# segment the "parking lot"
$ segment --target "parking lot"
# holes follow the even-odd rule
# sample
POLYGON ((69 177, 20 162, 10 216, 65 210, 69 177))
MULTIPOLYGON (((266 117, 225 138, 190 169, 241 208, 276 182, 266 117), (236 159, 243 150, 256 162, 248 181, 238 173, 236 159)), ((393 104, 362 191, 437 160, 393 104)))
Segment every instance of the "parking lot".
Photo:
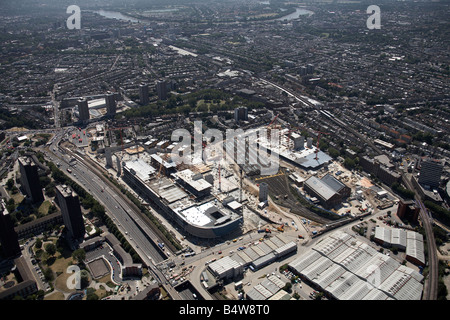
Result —
MULTIPOLYGON (((104 259, 105 266, 108 268, 111 273, 111 278, 113 282, 118 283, 122 283, 121 274, 121 265, 118 259, 114 256, 112 248, 105 243, 98 247, 93 250, 86 252, 86 256, 85 263, 89 265, 90 262, 100 259, 104 259)), ((103 268, 101 265, 94 265, 94 269, 97 267, 101 267, 97 271, 101 273, 103 268)), ((95 270, 90 270, 94 272, 95 270)))

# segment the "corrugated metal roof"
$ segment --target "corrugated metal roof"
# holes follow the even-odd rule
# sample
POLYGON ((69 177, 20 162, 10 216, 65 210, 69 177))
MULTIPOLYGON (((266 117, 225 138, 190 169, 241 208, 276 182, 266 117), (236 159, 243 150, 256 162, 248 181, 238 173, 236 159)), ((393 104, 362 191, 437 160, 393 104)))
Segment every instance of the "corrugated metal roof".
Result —
POLYGON ((259 255, 251 248, 247 248, 245 249, 244 250, 244 251, 253 261, 259 258, 259 255))
POLYGON ((275 243, 270 240, 266 240, 265 242, 267 246, 269 246, 272 250, 276 250, 278 247, 275 243))
POLYGON ((322 257, 322 255, 314 250, 310 249, 306 253, 302 255, 298 258, 289 263, 289 266, 293 269, 297 271, 298 273, 302 273, 308 266, 314 263, 320 258, 322 257))
POLYGON ((257 246, 252 246, 252 248, 256 254, 258 254, 259 257, 261 257, 265 255, 264 251, 262 250, 257 246))
POLYGON ((260 242, 257 246, 266 254, 267 254, 273 251, 273 249, 268 246, 265 242, 260 242))
POLYGON ((252 300, 266 300, 265 296, 259 292, 259 291, 254 288, 253 288, 245 295, 247 295, 247 299, 252 300))
POLYGON ((252 263, 257 269, 263 266, 264 266, 272 261, 276 259, 276 257, 274 253, 268 253, 270 254, 261 257, 257 259, 252 263))
POLYGON ((368 245, 351 237, 343 236, 343 231, 337 231, 328 238, 323 240, 309 251, 289 264, 289 266, 309 279, 338 299, 353 300, 369 299, 374 300, 396 299, 403 300, 417 300, 421 297, 423 286, 421 282, 424 278, 417 271, 402 265, 394 259, 377 251, 368 245), (324 256, 324 252, 331 254, 324 256), (332 255, 336 258, 331 259, 332 255))
POLYGON ((273 294, 263 286, 260 284, 259 284, 254 287, 255 291, 256 290, 266 299, 270 298, 273 294))
POLYGON ((281 289, 271 281, 267 279, 266 279, 261 282, 261 285, 267 289, 272 295, 279 291, 281 289))
POLYGON ((241 251, 236 254, 241 257, 245 262, 245 264, 249 264, 250 263, 254 260, 250 258, 245 252, 246 251, 241 251))
POLYGON ((267 278, 271 281, 277 286, 280 288, 283 288, 285 286, 285 282, 280 279, 277 277, 273 275, 271 275, 267 278))

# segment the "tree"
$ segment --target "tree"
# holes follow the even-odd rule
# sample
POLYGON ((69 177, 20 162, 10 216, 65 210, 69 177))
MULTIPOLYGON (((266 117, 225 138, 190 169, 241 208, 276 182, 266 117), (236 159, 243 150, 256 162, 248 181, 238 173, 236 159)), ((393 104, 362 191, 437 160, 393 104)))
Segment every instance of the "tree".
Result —
POLYGON ((56 246, 52 243, 50 243, 45 245, 45 250, 49 255, 53 256, 56 252, 56 246))
POLYGON ((42 240, 39 238, 38 238, 35 243, 35 247, 38 249, 41 249, 42 247, 42 240))
POLYGON ((85 270, 81 270, 80 275, 81 288, 86 288, 89 284, 89 273, 85 270))
POLYGON ((337 158, 340 154, 338 150, 332 147, 331 146, 328 150, 329 155, 333 158, 337 158))
POLYGON ((292 283, 288 282, 287 281, 284 287, 283 286, 283 290, 284 290, 289 293, 292 291, 292 283))
POLYGON ((72 258, 78 262, 79 263, 83 261, 86 257, 86 253, 84 249, 81 248, 76 250, 72 253, 72 258))
POLYGON ((12 189, 14 185, 14 181, 13 178, 9 178, 11 179, 8 179, 6 186, 8 190, 11 190, 12 189))
POLYGON ((49 281, 53 281, 54 279, 53 270, 52 272, 51 268, 46 268, 43 270, 43 274, 46 280, 49 281))

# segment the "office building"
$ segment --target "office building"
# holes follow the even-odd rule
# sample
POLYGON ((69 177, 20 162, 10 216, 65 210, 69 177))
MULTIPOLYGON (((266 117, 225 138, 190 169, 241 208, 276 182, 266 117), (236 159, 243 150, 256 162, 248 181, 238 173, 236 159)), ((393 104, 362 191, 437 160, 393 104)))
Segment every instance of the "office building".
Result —
POLYGON ((443 165, 441 161, 432 159, 428 159, 421 162, 421 166, 420 173, 418 181, 420 185, 428 186, 431 188, 438 188, 440 184, 441 176, 443 169, 443 165))
POLYGON ((259 200, 260 202, 264 202, 268 200, 268 184, 264 182, 261 182, 259 186, 259 200))
POLYGON ((290 136, 294 143, 294 150, 304 149, 304 136, 301 135, 294 132, 290 134, 290 136))
POLYGON ((401 219, 406 219, 411 222, 416 223, 417 223, 420 210, 420 209, 415 203, 413 200, 406 201, 402 200, 401 199, 398 205, 397 214, 397 216, 401 219))
POLYGON ((248 121, 248 109, 245 107, 239 107, 234 110, 234 118, 236 123, 238 123, 242 120, 243 121, 248 121))
POLYGON ((300 77, 301 76, 305 76, 307 73, 307 68, 305 66, 301 66, 299 70, 300 77))
POLYGON ((88 103, 87 99, 83 98, 82 98, 78 100, 78 106, 79 116, 79 120, 84 122, 90 119, 88 103))
POLYGON ((20 157, 18 158, 21 177, 20 178, 21 184, 27 195, 32 201, 34 203, 42 202, 44 200, 44 196, 40 184, 39 178, 38 169, 36 165, 31 158, 27 157, 20 157))
POLYGON ((109 92, 105 95, 106 108, 107 110, 107 116, 113 117, 116 113, 116 102, 114 94, 115 93, 109 92))
POLYGON ((139 87, 139 97, 141 105, 145 105, 149 104, 149 90, 148 85, 145 84, 141 84, 139 87))
POLYGON ((308 137, 307 140, 307 148, 311 149, 313 144, 313 139, 312 137, 308 137))
POLYGON ((2 255, 6 258, 14 257, 20 255, 21 252, 17 234, 14 229, 14 224, 6 208, 5 204, 3 200, 1 200, 0 205, 0 240, 2 251, 2 255))
POLYGON ((84 238, 85 232, 85 228, 78 195, 68 186, 64 185, 57 185, 56 188, 56 198, 61 211, 63 217, 63 221, 68 231, 69 236, 74 239, 80 239, 84 238))
POLYGON ((167 98, 167 85, 166 81, 158 81, 156 84, 156 88, 159 101, 160 100, 166 100, 167 98))

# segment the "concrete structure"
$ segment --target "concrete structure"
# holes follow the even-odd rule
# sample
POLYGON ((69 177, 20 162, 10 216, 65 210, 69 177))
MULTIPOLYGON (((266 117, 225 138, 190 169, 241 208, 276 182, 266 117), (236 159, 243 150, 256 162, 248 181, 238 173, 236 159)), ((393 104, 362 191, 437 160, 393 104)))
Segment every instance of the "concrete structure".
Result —
POLYGON ((289 240, 281 235, 278 235, 257 244, 239 251, 231 256, 227 256, 216 261, 208 266, 209 271, 219 279, 226 278, 230 279, 241 274, 240 268, 250 267, 253 271, 262 268, 275 261, 283 258, 297 250, 297 243, 289 240))
POLYGON ((400 200, 398 206, 397 212, 397 216, 402 219, 406 219, 414 223, 417 223, 420 211, 420 207, 416 205, 414 201, 413 200, 403 201, 405 200, 400 200))
POLYGON ((123 179, 133 188, 149 201, 158 207, 168 218, 176 223, 186 232, 192 235, 202 238, 214 238, 226 235, 239 227, 242 221, 242 216, 230 209, 221 202, 211 198, 208 194, 212 186, 204 179, 194 180, 192 176, 188 177, 187 172, 176 172, 176 168, 171 164, 164 161, 157 155, 152 155, 151 158, 157 164, 158 169, 139 159, 125 162, 123 169, 123 179), (164 176, 162 170, 164 167, 168 173, 175 170, 175 174, 169 174, 173 179, 164 176), (194 196, 192 200, 190 194, 194 196))
POLYGON ((234 260, 230 256, 225 256, 225 257, 211 263, 208 266, 209 271, 218 279, 227 279, 232 280, 230 279, 236 278, 243 275, 244 269, 243 264, 234 260))
POLYGON ((321 204, 325 207, 332 207, 341 203, 345 197, 347 197, 350 195, 351 189, 328 173, 320 179, 314 176, 311 177, 304 182, 304 190, 313 196, 318 198, 321 204))
POLYGON ((147 105, 149 102, 149 88, 147 84, 141 84, 139 87, 139 97, 141 105, 147 105))
POLYGON ((84 122, 90 119, 89 109, 88 102, 86 98, 80 98, 78 101, 79 120, 83 122, 84 122))
POLYGON ((156 88, 159 101, 160 100, 166 100, 167 98, 167 85, 166 81, 162 80, 163 81, 158 81, 156 84, 156 88))
POLYGON ((268 184, 264 182, 261 182, 259 186, 259 201, 262 202, 268 201, 268 195, 269 191, 268 184))
POLYGON ((234 110, 234 119, 236 123, 238 123, 242 120, 243 121, 248 121, 248 109, 245 107, 239 107, 234 110))
POLYGON ((420 174, 418 180, 419 184, 433 188, 439 188, 443 166, 442 161, 435 160, 431 159, 426 160, 421 162, 420 174))
POLYGON ((312 137, 308 137, 307 140, 307 148, 311 149, 312 147, 313 138, 312 137))
POLYGON ((105 96, 106 108, 107 112, 106 115, 110 117, 113 117, 116 113, 116 101, 114 93, 110 92, 108 92, 105 96))
POLYGON ((130 299, 135 300, 158 300, 161 293, 161 291, 158 285, 159 284, 150 284, 141 291, 135 296, 130 299))
POLYGON ((68 186, 64 185, 57 185, 56 188, 56 196, 57 202, 61 210, 62 215, 65 227, 67 228, 69 237, 76 239, 83 239, 85 234, 85 228, 78 195, 68 186))
POLYGON ((384 183, 389 186, 396 182, 401 182, 401 175, 387 167, 377 159, 371 159, 366 156, 360 156, 360 161, 359 163, 365 172, 372 174, 378 178, 384 183))
POLYGON ((18 236, 14 229, 14 224, 7 210, 3 198, 0 201, 0 241, 2 250, 2 254, 5 258, 9 258, 17 256, 21 254, 20 245, 19 246, 18 236))
POLYGON ((291 139, 293 140, 294 144, 294 150, 304 149, 304 136, 301 135, 294 132, 292 133, 291 134, 291 139))
POLYGON ((111 168, 113 167, 112 156, 112 152, 110 147, 106 147, 108 148, 105 148, 105 153, 106 165, 111 168))
POLYGON ((26 193, 28 197, 30 197, 33 203, 41 202, 45 199, 41 188, 39 179, 38 168, 31 158, 25 156, 18 158, 20 172, 21 176, 20 178, 21 184, 26 193))
POLYGON ((122 275, 121 273, 122 278, 139 276, 138 277, 142 276, 142 265, 140 264, 133 263, 132 257, 122 248, 118 239, 112 234, 108 233, 105 237, 105 241, 112 247, 113 253, 121 263, 121 269, 122 275))
POLYGON ((21 225, 15 228, 17 234, 19 239, 32 237, 40 234, 46 230, 48 230, 55 226, 63 224, 63 220, 62 217, 61 212, 54 212, 56 213, 49 214, 43 217, 21 225))
POLYGON ((29 269, 24 257, 23 256, 14 260, 15 266, 16 267, 13 272, 18 282, 17 284, 1 292, 0 293, 0 300, 11 300, 18 296, 25 298, 29 295, 36 293, 38 290, 37 284, 34 278, 30 269, 29 269))

